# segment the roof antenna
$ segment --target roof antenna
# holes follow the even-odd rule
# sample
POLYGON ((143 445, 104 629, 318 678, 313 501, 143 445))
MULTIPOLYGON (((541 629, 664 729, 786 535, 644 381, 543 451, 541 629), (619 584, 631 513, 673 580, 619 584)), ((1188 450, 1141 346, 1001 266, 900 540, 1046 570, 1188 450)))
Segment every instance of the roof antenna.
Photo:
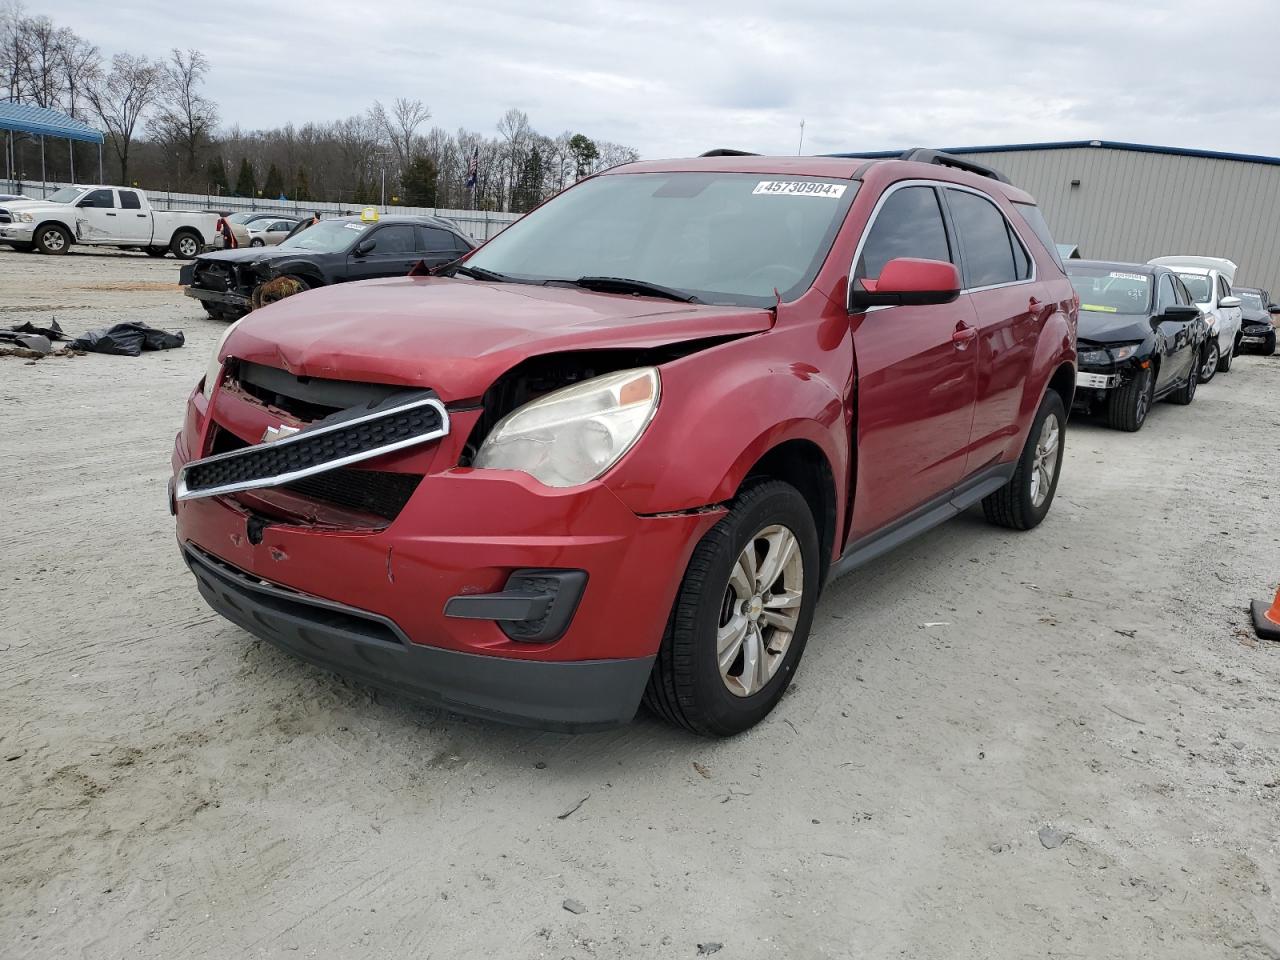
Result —
POLYGON ((800 156, 802 151, 803 145, 805 125, 805 120, 802 118, 800 122, 800 132, 799 145, 797 151, 797 156, 800 156))

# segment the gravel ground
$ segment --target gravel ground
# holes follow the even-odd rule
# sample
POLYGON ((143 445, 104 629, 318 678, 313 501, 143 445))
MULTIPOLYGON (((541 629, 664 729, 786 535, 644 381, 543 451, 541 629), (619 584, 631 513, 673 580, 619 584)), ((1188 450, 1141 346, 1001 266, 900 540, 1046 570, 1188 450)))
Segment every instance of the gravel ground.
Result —
POLYGON ((10 499, 0 558, 0 949, 6 958, 509 957, 1045 957, 1280 958, 1280 648, 1254 639, 1245 608, 1280 579, 1280 359, 1242 358, 1186 408, 1160 404, 1137 436, 1073 421, 1057 503, 1039 530, 1016 536, 966 515, 832 586, 823 597, 796 684, 766 724, 730 742, 697 740, 642 715, 631 727, 589 736, 548 735, 452 717, 342 680, 289 659, 210 613, 178 557, 164 494, 173 433, 221 328, 178 292, 176 261, 90 252, 54 258, 0 251, 0 321, 57 319, 72 332, 131 318, 187 333, 187 348, 140 357, 0 358, 0 480, 10 499))

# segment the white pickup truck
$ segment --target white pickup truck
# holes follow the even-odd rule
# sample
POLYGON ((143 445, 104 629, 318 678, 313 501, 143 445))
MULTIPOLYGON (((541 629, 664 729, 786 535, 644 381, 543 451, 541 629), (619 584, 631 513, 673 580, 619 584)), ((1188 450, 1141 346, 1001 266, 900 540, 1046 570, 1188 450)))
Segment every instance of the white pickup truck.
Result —
POLYGON ((75 243, 143 250, 153 256, 162 257, 169 253, 180 259, 192 259, 216 236, 217 213, 153 211, 144 193, 139 190, 100 185, 63 187, 44 200, 15 200, 0 204, 0 243, 24 250, 34 249, 44 254, 63 254, 75 243))

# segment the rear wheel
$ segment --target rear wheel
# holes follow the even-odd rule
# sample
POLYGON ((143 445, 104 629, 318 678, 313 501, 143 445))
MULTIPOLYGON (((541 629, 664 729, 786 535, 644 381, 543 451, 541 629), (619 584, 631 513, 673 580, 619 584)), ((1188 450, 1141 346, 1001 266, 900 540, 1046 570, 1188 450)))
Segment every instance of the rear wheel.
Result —
POLYGON ((1138 371, 1136 375, 1119 387, 1111 391, 1108 397, 1107 420, 1111 428, 1132 432, 1138 431, 1144 424, 1151 407, 1155 381, 1153 368, 1149 367, 1138 371))
POLYGON ((176 258, 184 260, 194 259, 198 255, 200 248, 200 241, 198 236, 190 231, 180 231, 172 238, 169 249, 176 258))
POLYGON ((1065 437, 1066 414, 1061 397, 1051 389, 1044 396, 1013 474, 1008 483, 982 501, 984 514, 989 522, 1012 529, 1025 530, 1035 527, 1043 520, 1051 505, 1060 473, 1065 437))
POLYGON ((1204 384, 1212 380, 1217 373, 1220 355, 1218 340, 1216 335, 1211 337, 1204 351, 1198 375, 1200 383, 1204 384))
POLYGON ((760 480, 741 491, 730 510, 696 545, 682 582, 643 698, 648 707, 669 722, 706 736, 728 736, 744 731, 766 717, 784 693, 803 653, 819 591, 819 542, 813 517, 803 496, 793 486, 777 480, 760 480))
POLYGON ((38 228, 33 239, 34 247, 43 254, 56 255, 65 254, 71 245, 72 241, 70 236, 64 228, 57 224, 45 224, 38 228))

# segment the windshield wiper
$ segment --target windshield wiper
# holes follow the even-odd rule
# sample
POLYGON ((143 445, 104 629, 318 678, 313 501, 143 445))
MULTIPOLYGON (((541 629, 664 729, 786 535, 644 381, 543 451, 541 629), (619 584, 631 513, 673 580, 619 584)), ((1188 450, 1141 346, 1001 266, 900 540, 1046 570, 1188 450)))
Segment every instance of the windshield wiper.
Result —
POLYGON ((500 273, 487 270, 483 268, 465 265, 461 261, 461 257, 430 270, 430 275, 450 277, 460 273, 473 279, 494 282, 506 282, 510 278, 500 273))
POLYGON ((631 293, 661 297, 677 301, 691 303, 701 303, 700 299, 684 291, 641 280, 617 277, 597 276, 584 276, 572 281, 564 281, 580 287, 601 292, 631 293))

